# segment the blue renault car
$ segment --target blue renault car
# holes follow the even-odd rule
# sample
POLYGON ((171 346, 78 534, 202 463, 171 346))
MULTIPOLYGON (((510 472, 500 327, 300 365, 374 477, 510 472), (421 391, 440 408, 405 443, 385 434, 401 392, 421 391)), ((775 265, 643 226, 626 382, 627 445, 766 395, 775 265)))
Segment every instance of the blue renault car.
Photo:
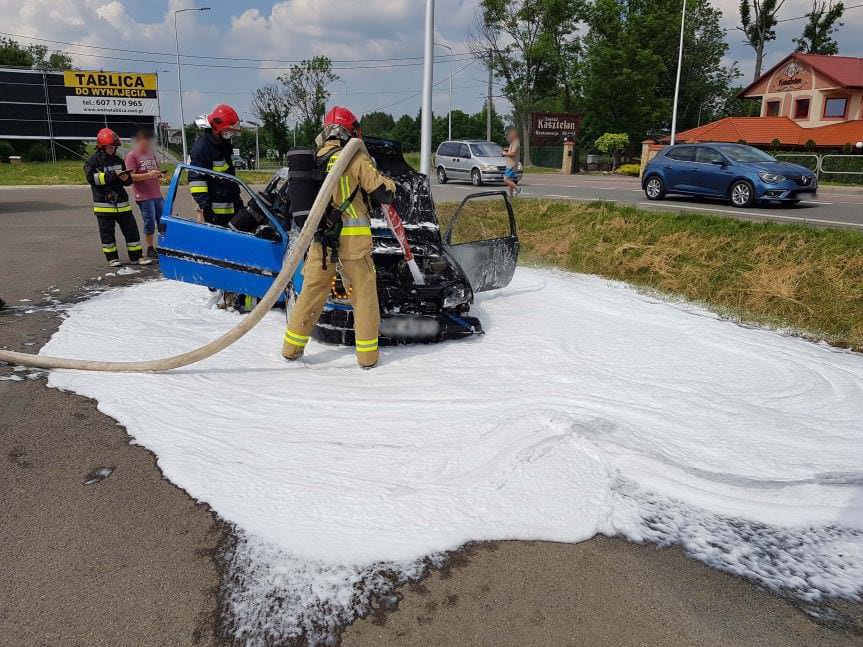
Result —
POLYGON ((649 200, 661 200, 670 193, 729 200, 734 207, 748 207, 758 202, 778 202, 786 206, 795 205, 803 199, 813 198, 817 190, 817 178, 814 172, 800 165, 779 161, 765 152, 747 145, 724 143, 684 144, 668 146, 646 165, 642 180, 642 187, 649 200))

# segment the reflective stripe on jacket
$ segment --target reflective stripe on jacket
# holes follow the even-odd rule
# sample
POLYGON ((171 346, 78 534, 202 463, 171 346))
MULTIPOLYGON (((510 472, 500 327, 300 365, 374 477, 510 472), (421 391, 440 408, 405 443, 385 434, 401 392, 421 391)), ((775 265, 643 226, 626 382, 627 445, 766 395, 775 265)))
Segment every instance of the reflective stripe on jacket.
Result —
MULTIPOLYGON (((366 196, 383 185, 389 191, 395 192, 395 182, 380 173, 367 153, 363 151, 355 156, 341 177, 332 197, 331 204, 342 211, 343 224, 340 236, 352 239, 340 242, 339 255, 344 258, 358 258, 371 249, 371 233, 369 213, 366 196)), ((329 156, 326 167, 329 172, 338 158, 341 145, 337 140, 328 140, 318 152, 318 157, 329 156)))
POLYGON ((84 163, 84 170, 87 180, 91 187, 94 214, 114 214, 127 212, 132 210, 125 187, 132 184, 131 175, 118 176, 119 172, 126 170, 123 161, 118 155, 109 155, 102 150, 98 150, 84 163))
MULTIPOLYGON (((190 171, 188 175, 190 191, 199 208, 211 211, 216 214, 234 214, 235 204, 240 201, 240 188, 235 182, 206 174, 190 171)), ((206 131, 198 137, 193 146, 190 155, 192 165, 235 176, 235 170, 232 163, 233 147, 229 141, 215 135, 210 131, 206 131)))

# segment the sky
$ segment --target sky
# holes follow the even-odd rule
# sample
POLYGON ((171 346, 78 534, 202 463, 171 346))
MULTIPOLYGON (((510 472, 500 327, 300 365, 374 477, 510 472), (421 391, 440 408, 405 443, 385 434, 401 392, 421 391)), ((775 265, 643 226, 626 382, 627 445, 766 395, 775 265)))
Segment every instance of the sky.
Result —
MULTIPOLYGON (((73 45, 54 45, 74 53, 75 64, 81 68, 159 73, 162 117, 176 126, 179 121, 173 18, 175 9, 210 6, 208 12, 186 12, 178 15, 180 50, 183 55, 183 103, 187 123, 220 102, 232 103, 244 118, 251 118, 250 93, 285 71, 291 61, 325 54, 335 61, 365 61, 334 63, 343 79, 330 87, 335 102, 346 103, 358 114, 380 109, 396 115, 417 113, 420 104, 421 64, 425 0, 283 0, 275 3, 262 0, 171 0, 164 2, 137 0, 0 0, 1 33, 97 46, 167 53, 163 55, 114 52, 73 45), (192 56, 263 59, 268 61, 196 59, 192 56)), ((445 113, 449 106, 448 77, 453 68, 453 106, 471 113, 480 110, 486 90, 487 70, 464 55, 477 10, 478 0, 436 0, 435 41, 453 48, 455 62, 448 59, 449 50, 436 46, 434 109, 437 114, 445 113)), ((750 81, 754 68, 753 53, 736 30, 738 0, 713 0, 723 12, 723 26, 728 29, 729 61, 737 61, 743 74, 742 81, 750 81)), ((841 54, 863 56, 863 7, 848 11, 838 37, 841 54)), ((801 32, 804 20, 781 23, 776 40, 770 44, 765 63, 768 68, 793 49, 792 39, 801 32)), ((780 17, 789 18, 805 15, 811 0, 787 0, 780 17)), ((506 101, 500 98, 495 101, 499 111, 509 110, 506 101)), ((847 0, 846 5, 861 4, 863 0, 847 0)))

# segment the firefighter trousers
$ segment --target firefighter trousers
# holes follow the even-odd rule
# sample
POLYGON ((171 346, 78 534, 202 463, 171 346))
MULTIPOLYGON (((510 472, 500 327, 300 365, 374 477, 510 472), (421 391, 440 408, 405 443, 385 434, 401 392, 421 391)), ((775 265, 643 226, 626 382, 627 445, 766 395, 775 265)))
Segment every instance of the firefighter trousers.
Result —
POLYGON ((116 241, 116 226, 119 226, 125 240, 128 254, 130 261, 134 262, 140 259, 142 255, 142 248, 139 231, 131 209, 127 212, 122 212, 115 214, 96 214, 103 253, 108 261, 117 260, 119 256, 116 241))
MULTIPOLYGON (((315 241, 309 251, 304 265, 302 291, 293 307, 283 343, 283 356, 293 360, 301 355, 320 316, 331 289, 333 279, 337 271, 336 263, 328 261, 325 269, 322 264, 322 247, 315 241)), ((380 317, 375 271, 370 252, 360 258, 339 260, 338 269, 351 283, 350 297, 354 315, 355 341, 357 360, 360 366, 367 367, 375 365, 378 360, 378 336, 380 317)))

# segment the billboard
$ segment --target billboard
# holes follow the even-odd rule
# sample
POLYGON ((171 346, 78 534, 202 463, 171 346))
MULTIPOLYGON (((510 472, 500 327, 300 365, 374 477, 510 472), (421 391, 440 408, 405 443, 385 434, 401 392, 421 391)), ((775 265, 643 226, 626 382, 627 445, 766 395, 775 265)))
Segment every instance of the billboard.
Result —
POLYGON ((530 138, 532 144, 562 144, 565 138, 574 139, 580 131, 581 113, 546 113, 532 113, 530 124, 530 138))
POLYGON ((109 114, 147 116, 158 116, 159 112, 157 93, 157 75, 152 73, 144 74, 70 70, 63 73, 66 106, 68 114, 109 114))
MULTIPOLYGON (((129 138, 141 127, 153 128, 154 118, 146 114, 113 113, 107 110, 83 113, 70 112, 67 106, 67 90, 64 72, 48 72, 10 68, 0 68, 0 139, 82 140, 93 139, 100 128, 108 127, 114 130, 123 138, 129 138)), ((135 100, 151 99, 147 96, 135 100)))

